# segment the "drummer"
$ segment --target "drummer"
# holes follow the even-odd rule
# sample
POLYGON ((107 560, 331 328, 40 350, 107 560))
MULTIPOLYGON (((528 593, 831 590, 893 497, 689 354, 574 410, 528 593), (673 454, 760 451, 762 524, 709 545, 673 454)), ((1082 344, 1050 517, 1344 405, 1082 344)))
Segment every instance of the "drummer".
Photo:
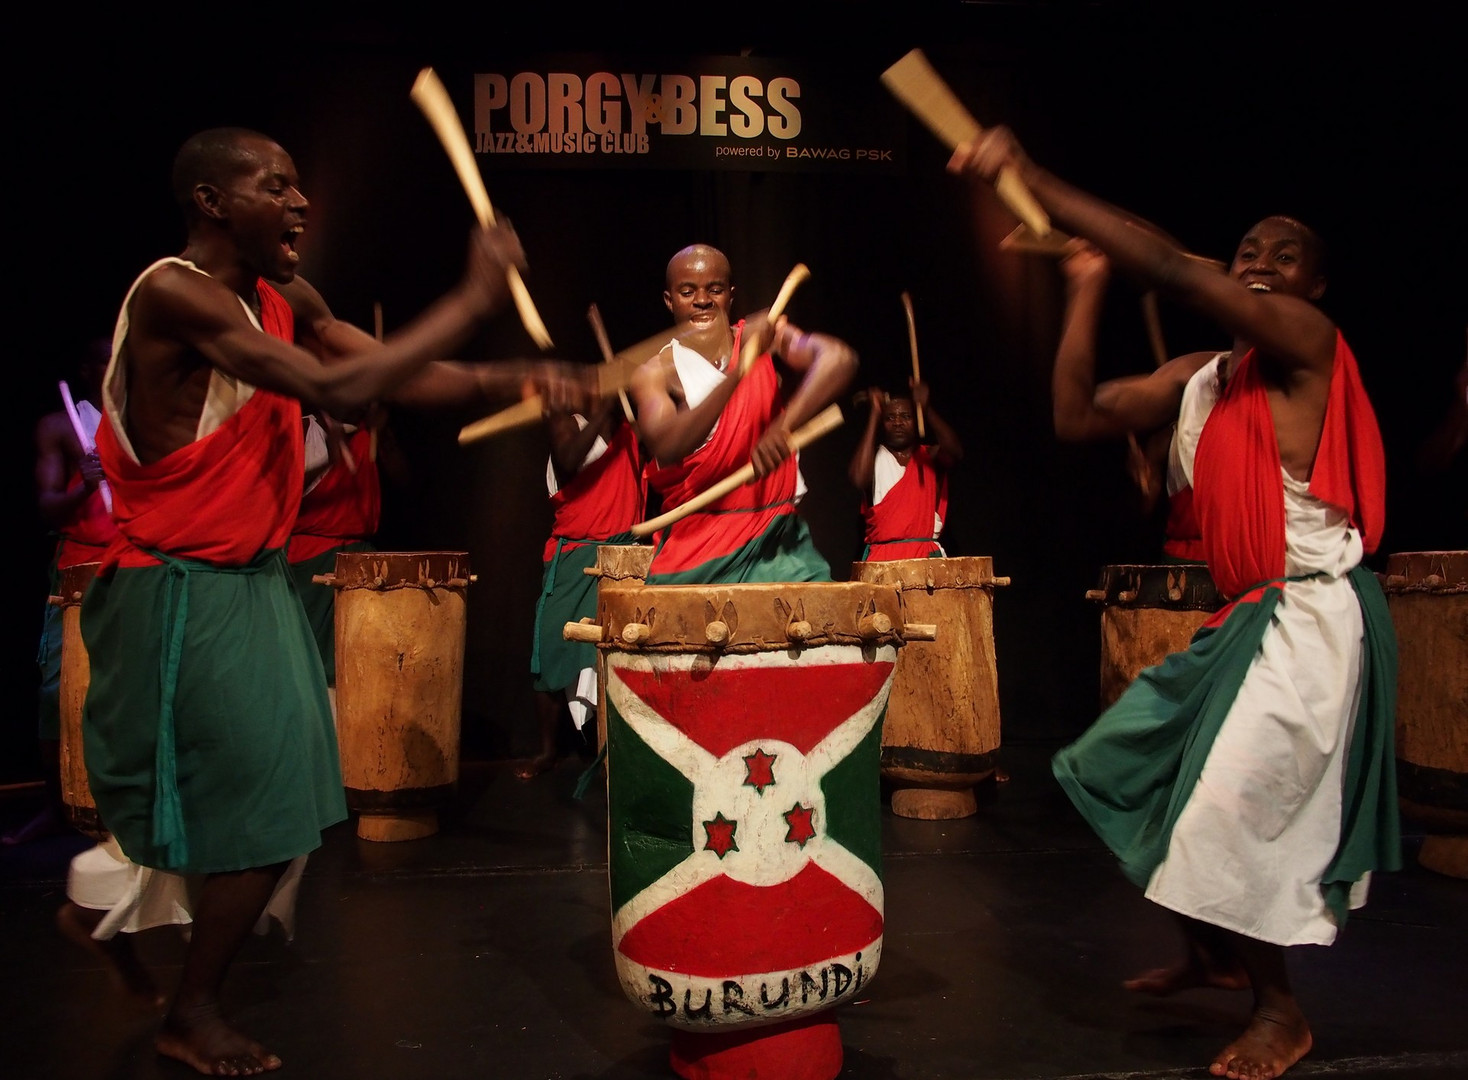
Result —
POLYGON ((855 374, 858 356, 844 341, 826 334, 804 332, 783 316, 772 326, 763 311, 729 326, 729 313, 734 291, 728 257, 708 244, 693 244, 675 253, 667 265, 663 300, 676 323, 688 322, 709 332, 700 349, 674 342, 637 370, 631 387, 643 440, 650 455, 649 483, 671 509, 749 463, 757 479, 657 533, 647 584, 831 580, 829 565, 814 546, 808 527, 796 510, 798 472, 790 434, 842 394, 855 374), (759 340, 762 353, 743 376, 738 361, 747 334, 759 340))
POLYGON ((894 396, 875 386, 867 391, 868 416, 866 426, 850 461, 849 477, 861 492, 866 544, 861 561, 885 561, 946 556, 939 541, 948 509, 948 472, 963 456, 962 440, 933 407, 928 383, 912 378, 910 395, 894 396), (920 412, 936 441, 929 446, 919 440, 917 418, 920 412))

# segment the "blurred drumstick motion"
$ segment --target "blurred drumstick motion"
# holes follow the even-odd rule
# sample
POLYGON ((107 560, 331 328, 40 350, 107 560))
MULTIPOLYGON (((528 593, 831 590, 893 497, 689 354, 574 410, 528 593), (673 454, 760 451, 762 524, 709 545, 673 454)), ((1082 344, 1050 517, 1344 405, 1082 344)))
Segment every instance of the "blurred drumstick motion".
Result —
MULTIPOLYGON (((1067 253, 1067 246, 1074 238, 1053 227, 1045 237, 1037 236, 1027 225, 1021 224, 1004 237, 998 244, 999 250, 1025 254, 1046 255, 1062 259, 1067 253)), ((1222 261, 1199 255, 1182 249, 1182 245, 1168 235, 1159 233, 1180 249, 1184 257, 1208 266, 1220 273, 1227 272, 1227 265, 1222 261)))
MULTIPOLYGON (((410 96, 427 118, 448 155, 481 225, 487 227, 495 224, 495 215, 474 155, 458 115, 442 82, 432 67, 424 67, 413 84, 410 96)), ((527 331, 542 350, 550 348, 552 340, 531 299, 517 267, 511 264, 506 269, 506 277, 518 312, 527 331)))
MULTIPOLYGON (((795 289, 810 277, 810 272, 804 263, 798 263, 788 274, 768 312, 767 318, 772 330, 784 311, 795 289)), ((759 355, 757 340, 753 336, 744 344, 740 360, 740 375, 746 374, 759 355)))
MULTIPOLYGON (((601 352, 604 363, 611 363, 615 358, 598 306, 594 301, 588 308, 588 317, 601 352)), ((620 400, 625 418, 630 423, 635 423, 633 411, 625 389, 619 388, 617 393, 620 400)))
POLYGON ((1160 367, 1170 359, 1165 342, 1161 325, 1156 290, 1143 291, 1140 301, 1143 315, 1156 366, 1160 367))
MULTIPOLYGON (((976 142, 983 129, 933 68, 920 49, 913 49, 883 72, 881 78, 885 86, 951 150, 962 144, 976 142)), ((997 194, 1009 209, 1037 235, 1043 237, 1051 231, 1049 217, 1030 192, 1014 168, 1001 169, 995 183, 997 194)))
MULTIPOLYGON (((907 291, 903 291, 901 297, 906 315, 912 365, 912 376, 915 384, 921 381, 914 312, 910 296, 907 291)), ((915 403, 915 412, 917 432, 920 440, 925 437, 924 416, 922 406, 915 403)))
MULTIPOLYGON (((659 516, 633 526, 631 531, 637 538, 643 538, 669 526, 755 479, 754 463, 748 463, 680 505, 659 516)), ((842 424, 844 419, 839 405, 833 403, 790 435, 789 443, 792 455, 842 424)))
MULTIPOLYGON (((679 341, 702 352, 706 349, 705 340, 711 333, 727 337, 728 329, 727 322, 719 321, 714 328, 696 327, 686 321, 670 329, 662 331, 615 354, 611 360, 597 367, 598 394, 605 397, 624 390, 630 385, 633 374, 640 365, 656 356, 672 341, 679 341)), ((496 413, 461 428, 457 441, 463 445, 514 429, 540 422, 544 413, 544 404, 539 394, 533 394, 523 400, 496 413)))
MULTIPOLYGON (((380 344, 384 339, 383 309, 380 300, 373 303, 374 327, 374 336, 380 344)), ((378 428, 375 424, 370 430, 369 439, 369 460, 376 461, 378 454, 378 428)))

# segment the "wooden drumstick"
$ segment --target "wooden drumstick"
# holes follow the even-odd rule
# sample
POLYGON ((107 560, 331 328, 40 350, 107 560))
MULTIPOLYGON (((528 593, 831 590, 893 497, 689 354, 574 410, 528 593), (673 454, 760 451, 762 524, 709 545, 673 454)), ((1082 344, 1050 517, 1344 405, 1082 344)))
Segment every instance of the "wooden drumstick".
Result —
MULTIPOLYGON (((603 358, 603 363, 611 363, 615 358, 598 306, 594 301, 589 307, 587 314, 603 358)), ((634 414, 625 390, 619 387, 617 391, 627 423, 634 423, 634 414)))
MULTIPOLYGON (((680 505, 657 517, 634 525, 630 531, 638 538, 646 537, 674 523, 755 479, 753 463, 748 463, 680 505)), ((789 440, 792 455, 842 424, 844 419, 839 405, 832 404, 814 417, 791 435, 789 440)))
MULTIPOLYGON (((414 82, 410 96, 427 118, 448 155, 481 225, 487 227, 495 224, 495 216, 474 155, 458 115, 442 82, 431 67, 424 67, 414 82)), ((532 338, 541 349, 549 349, 552 340, 531 299, 517 267, 506 266, 507 281, 522 322, 532 338)))
MULTIPOLYGON (((374 337, 380 344, 384 339, 384 332, 383 309, 380 301, 375 301, 373 305, 374 329, 374 337)), ((372 426, 369 435, 369 460, 375 462, 378 456, 378 447, 379 435, 377 426, 372 426)))
MULTIPOLYGON (((915 325, 914 309, 908 292, 903 291, 901 297, 906 315, 914 384, 921 381, 917 340, 915 325)), ((915 403, 915 411, 918 436, 920 440, 925 437, 924 414, 922 407, 915 403)))
MULTIPOLYGON (((767 321, 773 329, 795 289, 810 276, 810 272, 804 263, 798 263, 788 274, 768 312, 767 321)), ((741 375, 746 374, 759 355, 756 337, 752 336, 743 346, 739 369, 741 375)))
MULTIPOLYGON (((964 143, 973 143, 982 133, 982 128, 936 72, 920 49, 913 49, 882 73, 882 82, 905 105, 951 150, 964 143)), ((1012 166, 1000 170, 995 182, 996 191, 1006 206, 1038 236, 1045 236, 1051 231, 1049 218, 1012 166)))

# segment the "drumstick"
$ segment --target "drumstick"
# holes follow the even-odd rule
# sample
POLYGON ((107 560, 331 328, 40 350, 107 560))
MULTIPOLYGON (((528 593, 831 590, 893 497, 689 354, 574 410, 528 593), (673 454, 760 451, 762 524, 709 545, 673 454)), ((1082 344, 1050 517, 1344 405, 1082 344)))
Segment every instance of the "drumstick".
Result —
MULTIPOLYGON (((380 344, 384 338, 383 308, 380 300, 373 303, 374 327, 374 337, 380 344)), ((378 428, 374 425, 369 432, 369 460, 375 462, 378 455, 378 428)))
MULTIPOLYGON (((1004 237, 998 245, 999 249, 1021 253, 1061 257, 1066 254, 1066 246, 1073 237, 1054 227, 1044 238, 1036 236, 1026 225, 1021 224, 1004 237)), ((1222 261, 1183 250, 1179 251, 1184 257, 1207 266, 1220 273, 1227 272, 1227 265, 1222 261)), ((1175 246, 1181 249, 1181 245, 1170 237, 1160 234, 1175 246)))
MULTIPOLYGON (((414 82, 410 96, 427 118, 448 155, 481 225, 486 228, 495 224, 495 216, 476 161, 458 115, 442 82, 431 67, 424 67, 414 82)), ((507 281, 523 324, 536 344, 543 350, 552 346, 552 340, 531 299, 517 267, 509 264, 506 268, 507 281)))
MULTIPOLYGON (((881 78, 886 87, 921 120, 951 150, 963 143, 973 143, 982 133, 982 129, 934 69, 920 49, 913 49, 883 72, 881 78)), ((1044 236, 1051 230, 1048 215, 1034 198, 1014 168, 1008 165, 1000 170, 995 182, 996 191, 1007 207, 1037 235, 1044 236)))
MULTIPOLYGON (((594 301, 588 308, 588 317, 602 355, 604 363, 611 363, 615 357, 603 322, 597 305, 594 301)), ((622 406, 625 418, 630 423, 634 423, 634 414, 625 390, 619 387, 617 392, 622 406)))
MULTIPOLYGON (((901 298, 906 314, 914 383, 921 382, 919 364, 919 359, 913 306, 908 292, 902 291, 901 298)), ((923 408, 915 403, 915 409, 917 429, 919 440, 925 437, 923 408)))
MULTIPOLYGON (((669 526, 755 479, 753 463, 748 463, 680 505, 657 517, 634 525, 631 530, 634 537, 643 538, 669 526)), ((789 436, 789 441, 792 455, 812 442, 840 426, 844 419, 839 405, 832 404, 789 436)))
MULTIPOLYGON (((797 263, 788 274, 767 314, 767 320, 772 329, 777 322, 795 289, 810 276, 810 272, 804 263, 797 263)), ((746 374, 758 356, 757 338, 753 335, 744 344, 740 360, 740 375, 746 374)))

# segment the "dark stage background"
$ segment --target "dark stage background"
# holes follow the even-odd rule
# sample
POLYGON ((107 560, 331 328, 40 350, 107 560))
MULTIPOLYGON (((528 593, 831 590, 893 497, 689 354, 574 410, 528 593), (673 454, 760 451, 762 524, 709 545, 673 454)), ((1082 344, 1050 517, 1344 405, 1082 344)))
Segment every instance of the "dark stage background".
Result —
MULTIPOLYGON (((1159 224, 1199 253, 1227 259, 1244 228, 1268 213, 1287 212, 1316 226, 1333 248, 1327 308, 1355 347, 1383 424, 1392 470, 1386 551, 1465 547, 1463 461, 1448 475, 1425 476, 1412 465, 1417 443, 1444 412, 1465 346, 1462 84, 1447 22, 1403 4, 1347 16, 1341 6, 920 3, 900 5, 764 5, 677 27, 664 12, 606 13, 589 22, 556 8, 506 24, 491 7, 437 19, 420 9, 398 21, 296 17, 261 27, 62 23, 54 18, 12 47, 12 211, 19 224, 9 320, 22 331, 6 406, 15 472, 16 534, 0 781, 36 776, 32 659, 50 549, 27 480, 35 419, 58 406, 56 388, 90 335, 109 334, 122 295, 140 268, 184 244, 167 177, 177 144, 200 128, 231 123, 265 130, 293 153, 312 207, 302 269, 342 316, 369 328, 379 301, 390 332, 456 280, 472 214, 447 159, 407 93, 418 69, 432 63, 466 113, 470 76, 495 64, 566 52, 655 59, 734 54, 816 60, 854 83, 870 80, 911 47, 921 46, 983 123, 1010 123, 1038 162, 1159 224)), ((909 158, 904 175, 605 170, 499 171, 483 160, 488 189, 529 252, 528 285, 564 357, 596 358, 584 311, 595 300, 618 346, 663 327, 662 270, 671 252, 694 240, 722 246, 734 263, 737 313, 767 305, 796 261, 813 270, 789 308, 794 321, 848 338, 864 360, 859 385, 905 383, 908 355, 900 291, 914 296, 924 375, 966 445, 944 541, 951 554, 986 554, 1014 584, 996 595, 995 631, 1006 743, 1078 734, 1096 710, 1097 609, 1082 598, 1104 563, 1154 561, 1161 523, 1140 516, 1120 445, 1060 446, 1050 431, 1049 370, 1063 296, 1054 264, 995 250, 1013 223, 991 193, 946 175, 940 144, 904 115, 909 158)), ((381 547, 468 549, 480 580, 472 589, 463 721, 467 757, 528 752, 535 734, 527 659, 547 523, 544 439, 536 430, 460 449, 454 435, 466 417, 397 414, 392 422, 413 471, 407 488, 387 490, 381 547)), ((849 408, 847 425, 805 453, 808 521, 838 576, 861 549, 857 500, 844 475, 862 415, 849 408)), ((1103 377, 1151 367, 1136 288, 1114 279, 1103 337, 1103 377)), ((1162 320, 1173 353, 1229 345, 1216 329, 1164 300, 1162 320)), ((530 354, 531 342, 509 313, 464 355, 476 359, 530 354)))

